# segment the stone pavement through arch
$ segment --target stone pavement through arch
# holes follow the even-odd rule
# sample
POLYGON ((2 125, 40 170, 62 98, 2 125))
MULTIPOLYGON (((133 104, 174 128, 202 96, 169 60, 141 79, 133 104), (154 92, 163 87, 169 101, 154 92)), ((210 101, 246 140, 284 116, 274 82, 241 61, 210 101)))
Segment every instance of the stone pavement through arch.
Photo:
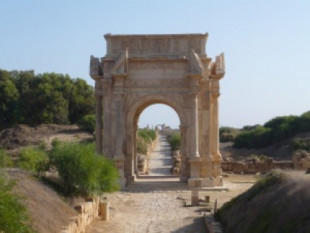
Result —
POLYGON ((149 162, 149 175, 152 176, 167 176, 171 175, 171 170, 173 163, 172 157, 171 154, 171 148, 167 140, 167 136, 160 134, 158 134, 157 144, 156 145, 154 149, 151 153, 150 159, 149 162))

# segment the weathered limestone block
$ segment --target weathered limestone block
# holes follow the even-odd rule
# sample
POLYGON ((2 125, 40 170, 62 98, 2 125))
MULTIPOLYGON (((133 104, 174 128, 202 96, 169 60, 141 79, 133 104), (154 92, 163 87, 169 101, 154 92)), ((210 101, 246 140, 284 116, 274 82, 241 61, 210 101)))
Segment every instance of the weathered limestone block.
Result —
POLYGON ((245 172, 247 168, 247 164, 243 162, 238 162, 234 164, 233 167, 232 171, 235 173, 243 173, 245 172))
POLYGON ((310 168, 310 152, 304 151, 296 151, 294 154, 292 159, 294 164, 294 169, 306 169, 310 168))

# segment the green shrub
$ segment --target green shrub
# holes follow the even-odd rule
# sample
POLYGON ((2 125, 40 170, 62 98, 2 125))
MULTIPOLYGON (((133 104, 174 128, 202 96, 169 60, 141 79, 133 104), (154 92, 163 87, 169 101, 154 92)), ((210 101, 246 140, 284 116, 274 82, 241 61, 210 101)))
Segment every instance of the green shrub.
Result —
POLYGON ((177 132, 173 133, 169 135, 168 134, 167 140, 168 138, 168 143, 170 144, 172 152, 173 151, 175 151, 180 149, 181 141, 181 134, 179 133, 175 133, 177 132))
POLYGON ((13 167, 14 164, 12 160, 6 153, 3 149, 0 149, 0 167, 13 167))
POLYGON ((298 138, 292 141, 290 146, 293 151, 301 150, 310 151, 310 139, 306 139, 298 138))
POLYGON ((6 178, 2 172, 0 175, 0 232, 11 233, 31 233, 36 232, 30 228, 30 223, 29 216, 26 208, 21 202, 21 198, 15 194, 11 192, 13 185, 13 183, 6 178))
POLYGON ((60 145, 61 142, 60 141, 58 138, 54 138, 51 143, 52 147, 56 147, 56 146, 60 145))
POLYGON ((231 127, 221 127, 219 130, 220 142, 232 142, 236 136, 238 134, 239 130, 231 127))
POLYGON ((36 175, 40 175, 42 172, 48 170, 49 162, 48 156, 45 151, 28 147, 23 149, 20 152, 20 156, 18 164, 18 167, 25 170, 30 171, 36 174, 36 175))
POLYGON ((296 116, 285 116, 281 117, 277 117, 272 119, 266 123, 264 125, 265 128, 269 128, 272 130, 271 141, 272 143, 281 141, 290 137, 294 135, 299 132, 300 118, 296 116))
POLYGON ((310 131, 310 111, 303 113, 300 118, 300 125, 299 125, 301 133, 302 132, 306 132, 310 131))
POLYGON ((64 184, 66 194, 70 195, 79 194, 86 196, 96 194, 100 194, 104 192, 112 192, 119 189, 118 180, 119 177, 118 172, 113 163, 109 160, 96 154, 94 144, 66 143, 60 144, 53 148, 51 156, 54 164, 57 169, 64 184))
POLYGON ((88 114, 90 115, 86 115, 82 117, 83 118, 78 121, 78 126, 83 130, 87 131, 91 133, 93 133, 95 129, 95 115, 93 114, 88 114))
POLYGON ((243 147, 250 148, 257 148, 266 146, 269 144, 271 135, 271 130, 268 128, 264 128, 266 127, 259 126, 252 130, 246 131, 236 136, 234 140, 234 147, 239 148, 243 147))
POLYGON ((148 151, 148 144, 145 140, 145 139, 140 136, 138 136, 137 141, 137 153, 141 154, 146 155, 148 151))
POLYGON ((139 129, 138 132, 138 136, 144 139, 146 143, 147 142, 151 142, 155 140, 156 138, 156 134, 155 130, 147 129, 139 129))
POLYGON ((310 131, 310 111, 301 115, 300 117, 296 116, 288 116, 276 117, 272 119, 267 122, 262 126, 258 125, 252 126, 245 126, 240 134, 235 137, 234 142, 234 146, 237 148, 259 148, 269 146, 275 143, 280 142, 289 138, 299 133, 310 131))
POLYGON ((137 153, 139 153, 145 155, 147 154, 148 150, 148 145, 150 145, 156 138, 157 137, 156 132, 155 130, 147 129, 140 129, 138 130, 137 143, 137 153))

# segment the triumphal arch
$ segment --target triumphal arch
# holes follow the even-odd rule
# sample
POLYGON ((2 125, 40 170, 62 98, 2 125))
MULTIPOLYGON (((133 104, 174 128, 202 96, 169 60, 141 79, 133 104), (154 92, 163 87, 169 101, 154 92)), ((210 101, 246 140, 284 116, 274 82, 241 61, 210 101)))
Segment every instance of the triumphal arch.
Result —
POLYGON ((224 75, 225 71, 223 54, 216 57, 214 61, 206 55, 206 42, 209 34, 183 34, 161 35, 116 35, 106 34, 106 54, 103 58, 90 57, 90 75, 95 81, 96 111, 96 141, 97 151, 114 160, 119 170, 122 185, 134 181, 136 168, 136 139, 138 118, 142 111, 149 106, 156 103, 166 104, 175 110, 180 119, 181 143, 181 155, 182 161, 180 181, 188 183, 189 187, 208 187, 222 185, 221 168, 221 155, 219 151, 219 122, 218 117, 219 81, 224 75))

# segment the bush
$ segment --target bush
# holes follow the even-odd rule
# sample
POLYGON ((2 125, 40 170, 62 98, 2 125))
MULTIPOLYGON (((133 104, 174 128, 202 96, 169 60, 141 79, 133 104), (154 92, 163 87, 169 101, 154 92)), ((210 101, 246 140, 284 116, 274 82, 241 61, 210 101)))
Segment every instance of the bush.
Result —
POLYGON ((85 130, 91 133, 93 133, 95 129, 95 115, 93 114, 88 114, 90 115, 85 115, 82 119, 78 121, 78 126, 83 130, 85 130))
POLYGON ((270 129, 260 126, 252 130, 241 133, 239 135, 238 134, 234 140, 234 147, 239 148, 243 147, 250 148, 257 148, 267 146, 270 141, 271 131, 270 129))
POLYGON ((12 160, 6 153, 3 149, 0 149, 0 167, 13 167, 14 164, 12 160))
POLYGON ((300 131, 302 132, 306 132, 310 131, 310 111, 303 113, 300 118, 300 131))
POLYGON ((145 142, 149 143, 155 140, 156 138, 156 134, 155 130, 147 129, 139 129, 138 132, 138 136, 144 139, 145 142))
POLYGON ((235 137, 234 141, 234 146, 237 148, 259 148, 268 146, 273 144, 287 139, 299 133, 306 132, 310 130, 310 112, 306 112, 299 117, 297 116, 289 116, 277 117, 272 119, 264 124, 264 126, 257 125, 253 126, 245 126, 240 134, 235 137))
POLYGON ((119 189, 118 180, 119 177, 118 172, 113 163, 109 160, 96 154, 94 144, 64 143, 66 144, 60 144, 54 147, 51 153, 52 160, 59 173, 60 176, 64 184, 66 194, 70 195, 79 194, 86 196, 96 194, 100 194, 104 192, 111 192, 119 189))
POLYGON ((221 142, 229 142, 233 141, 236 136, 237 135, 239 130, 234 128, 228 127, 221 127, 219 131, 220 141, 221 142))
POLYGON ((48 156, 45 151, 36 149, 29 147, 25 148, 20 151, 20 156, 19 160, 18 165, 20 168, 34 173, 37 175, 39 175, 44 171, 48 170, 49 165, 49 161, 48 156))
POLYGON ((148 151, 148 145, 150 145, 156 138, 157 137, 156 132, 155 130, 147 129, 140 129, 138 130, 137 143, 137 152, 140 154, 147 155, 148 151))
POLYGON ((179 133, 175 133, 177 132, 173 133, 169 135, 168 134, 167 140, 168 138, 168 143, 170 144, 172 152, 173 151, 175 151, 180 149, 181 141, 181 134, 179 133))
POLYGON ((292 141, 290 146, 293 151, 301 150, 310 151, 310 139, 305 139, 297 138, 292 141))
POLYGON ((148 151, 148 144, 145 140, 145 139, 140 136, 138 136, 137 141, 137 153, 141 154, 146 155, 148 151))
POLYGON ((11 233, 31 233, 36 232, 30 228, 30 223, 29 216, 26 208, 21 202, 21 198, 15 194, 11 192, 13 185, 13 183, 8 181, 8 179, 2 174, 0 174, 0 232, 11 233))
POLYGON ((277 117, 265 123, 264 127, 272 129, 272 134, 271 143, 278 142, 288 138, 294 135, 299 132, 299 128, 300 118, 296 116, 285 116, 281 117, 277 117))

